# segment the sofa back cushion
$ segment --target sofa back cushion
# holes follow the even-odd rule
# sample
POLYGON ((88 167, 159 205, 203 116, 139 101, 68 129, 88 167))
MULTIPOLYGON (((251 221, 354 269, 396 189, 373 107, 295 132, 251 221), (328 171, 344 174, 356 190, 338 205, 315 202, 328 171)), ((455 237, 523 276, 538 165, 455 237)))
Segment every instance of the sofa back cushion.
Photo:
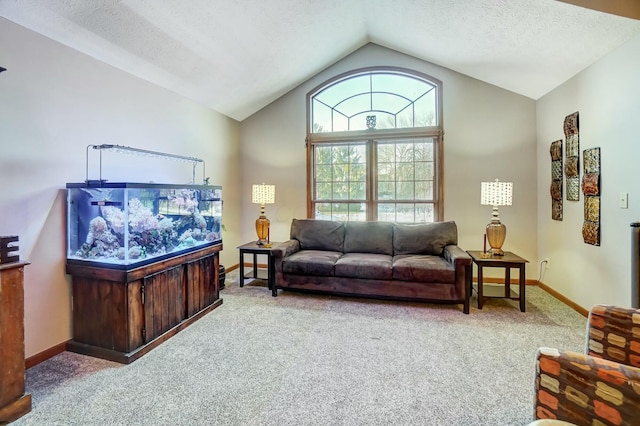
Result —
POLYGON ((345 232, 344 253, 373 253, 393 255, 393 223, 389 222, 354 222, 345 222, 345 232))
POLYGON ((457 245, 457 226, 452 220, 448 222, 441 222, 417 224, 402 224, 398 223, 394 224, 393 241, 394 255, 418 254, 435 255, 441 256, 445 246, 450 244, 457 245))
POLYGON ((333 221, 309 219, 293 219, 291 227, 290 238, 300 241, 301 250, 322 250, 339 252, 343 252, 345 233, 345 226, 344 222, 338 221, 333 221))

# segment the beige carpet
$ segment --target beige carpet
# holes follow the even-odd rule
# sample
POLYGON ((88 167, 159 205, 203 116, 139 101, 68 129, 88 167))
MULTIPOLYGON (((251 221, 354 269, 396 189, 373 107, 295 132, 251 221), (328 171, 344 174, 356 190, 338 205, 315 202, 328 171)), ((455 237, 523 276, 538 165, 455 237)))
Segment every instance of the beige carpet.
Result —
POLYGON ((539 345, 582 351, 586 319, 537 287, 528 287, 526 314, 519 311, 517 301, 491 300, 479 311, 474 296, 470 315, 463 315, 460 306, 398 302, 311 295, 282 291, 274 299, 261 280, 241 288, 237 286, 234 272, 228 273, 223 305, 128 366, 66 352, 27 370, 27 391, 33 395, 33 410, 14 425, 515 425, 526 425, 532 420, 534 356, 539 345))

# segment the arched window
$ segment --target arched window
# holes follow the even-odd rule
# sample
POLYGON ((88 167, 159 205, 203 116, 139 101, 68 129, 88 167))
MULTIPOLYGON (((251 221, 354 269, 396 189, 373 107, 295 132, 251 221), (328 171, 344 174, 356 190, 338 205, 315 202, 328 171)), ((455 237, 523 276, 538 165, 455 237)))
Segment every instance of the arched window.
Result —
POLYGON ((423 74, 400 68, 367 68, 346 73, 324 83, 308 94, 307 154, 308 158, 308 217, 335 220, 376 220, 400 222, 434 222, 442 219, 441 168, 442 123, 441 82, 423 74))

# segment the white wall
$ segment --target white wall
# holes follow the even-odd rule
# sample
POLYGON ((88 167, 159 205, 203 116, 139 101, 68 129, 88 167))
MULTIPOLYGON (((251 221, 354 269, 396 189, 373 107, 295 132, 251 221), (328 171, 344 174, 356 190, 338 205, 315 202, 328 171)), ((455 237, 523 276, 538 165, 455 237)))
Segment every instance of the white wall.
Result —
MULTIPOLYGON (((115 143, 145 149, 203 158, 207 166, 206 173, 212 184, 223 184, 224 212, 223 220, 228 229, 238 229, 239 199, 236 195, 239 188, 239 123, 196 103, 127 74, 0 17, 0 65, 8 69, 0 75, 0 235, 19 235, 20 258, 32 262, 25 269, 25 333, 27 358, 71 338, 70 278, 65 275, 65 183, 85 181, 85 147, 89 144, 115 143)), ((191 165, 164 160, 151 160, 119 154, 109 154, 104 157, 103 177, 111 181, 152 181, 164 183, 186 183, 192 180, 191 165)), ((230 265, 237 263, 237 236, 226 232, 221 262, 230 265)), ((92 161, 90 178, 98 178, 98 166, 92 161)), ((202 175, 199 168, 197 178, 201 183, 202 175)))
POLYGON ((638 122, 640 115, 640 35, 636 37, 539 100, 537 104, 538 127, 538 259, 550 258, 551 268, 545 272, 543 282, 586 309, 598 303, 615 304, 631 307, 631 236, 630 223, 640 220, 640 194, 637 175, 640 150, 638 131, 638 122), (551 179, 549 147, 552 141, 564 139, 563 126, 564 117, 579 110, 581 177, 582 173, 582 150, 590 148, 601 147, 601 246, 584 244, 581 232, 583 221, 584 196, 577 202, 564 200, 564 221, 551 220, 551 203, 549 193, 551 179), (618 206, 618 193, 629 193, 629 208, 621 210, 618 206))
POLYGON ((395 66, 411 68, 443 81, 444 121, 445 136, 444 163, 445 220, 456 220, 459 231, 459 243, 463 249, 481 249, 485 227, 491 217, 491 207, 480 205, 480 182, 496 179, 514 182, 514 206, 500 208, 500 215, 508 230, 504 249, 518 253, 532 262, 527 268, 528 278, 537 280, 536 163, 536 114, 534 101, 452 71, 373 44, 368 44, 320 73, 276 101, 242 122, 240 128, 242 171, 242 241, 255 240, 254 222, 259 212, 258 207, 250 203, 250 188, 253 183, 265 182, 276 185, 276 204, 267 206, 266 213, 272 222, 272 239, 278 241, 288 239, 291 219, 306 217, 306 154, 304 142, 306 135, 306 94, 316 86, 334 76, 349 70, 372 66, 395 66))

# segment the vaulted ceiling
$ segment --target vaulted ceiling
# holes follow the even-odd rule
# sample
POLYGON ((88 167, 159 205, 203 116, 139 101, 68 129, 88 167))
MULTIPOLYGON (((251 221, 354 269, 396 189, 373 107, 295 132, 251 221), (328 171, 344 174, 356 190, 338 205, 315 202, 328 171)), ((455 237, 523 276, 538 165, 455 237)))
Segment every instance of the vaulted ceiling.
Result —
MULTIPOLYGON (((237 120, 242 120, 322 70, 369 42, 375 43, 473 77, 534 99, 539 98, 640 32, 640 21, 552 0, 179 0, 1 0, 0 16, 60 42, 106 63, 192 99, 237 120)), ((594 2, 611 0, 582 0, 594 2)))

